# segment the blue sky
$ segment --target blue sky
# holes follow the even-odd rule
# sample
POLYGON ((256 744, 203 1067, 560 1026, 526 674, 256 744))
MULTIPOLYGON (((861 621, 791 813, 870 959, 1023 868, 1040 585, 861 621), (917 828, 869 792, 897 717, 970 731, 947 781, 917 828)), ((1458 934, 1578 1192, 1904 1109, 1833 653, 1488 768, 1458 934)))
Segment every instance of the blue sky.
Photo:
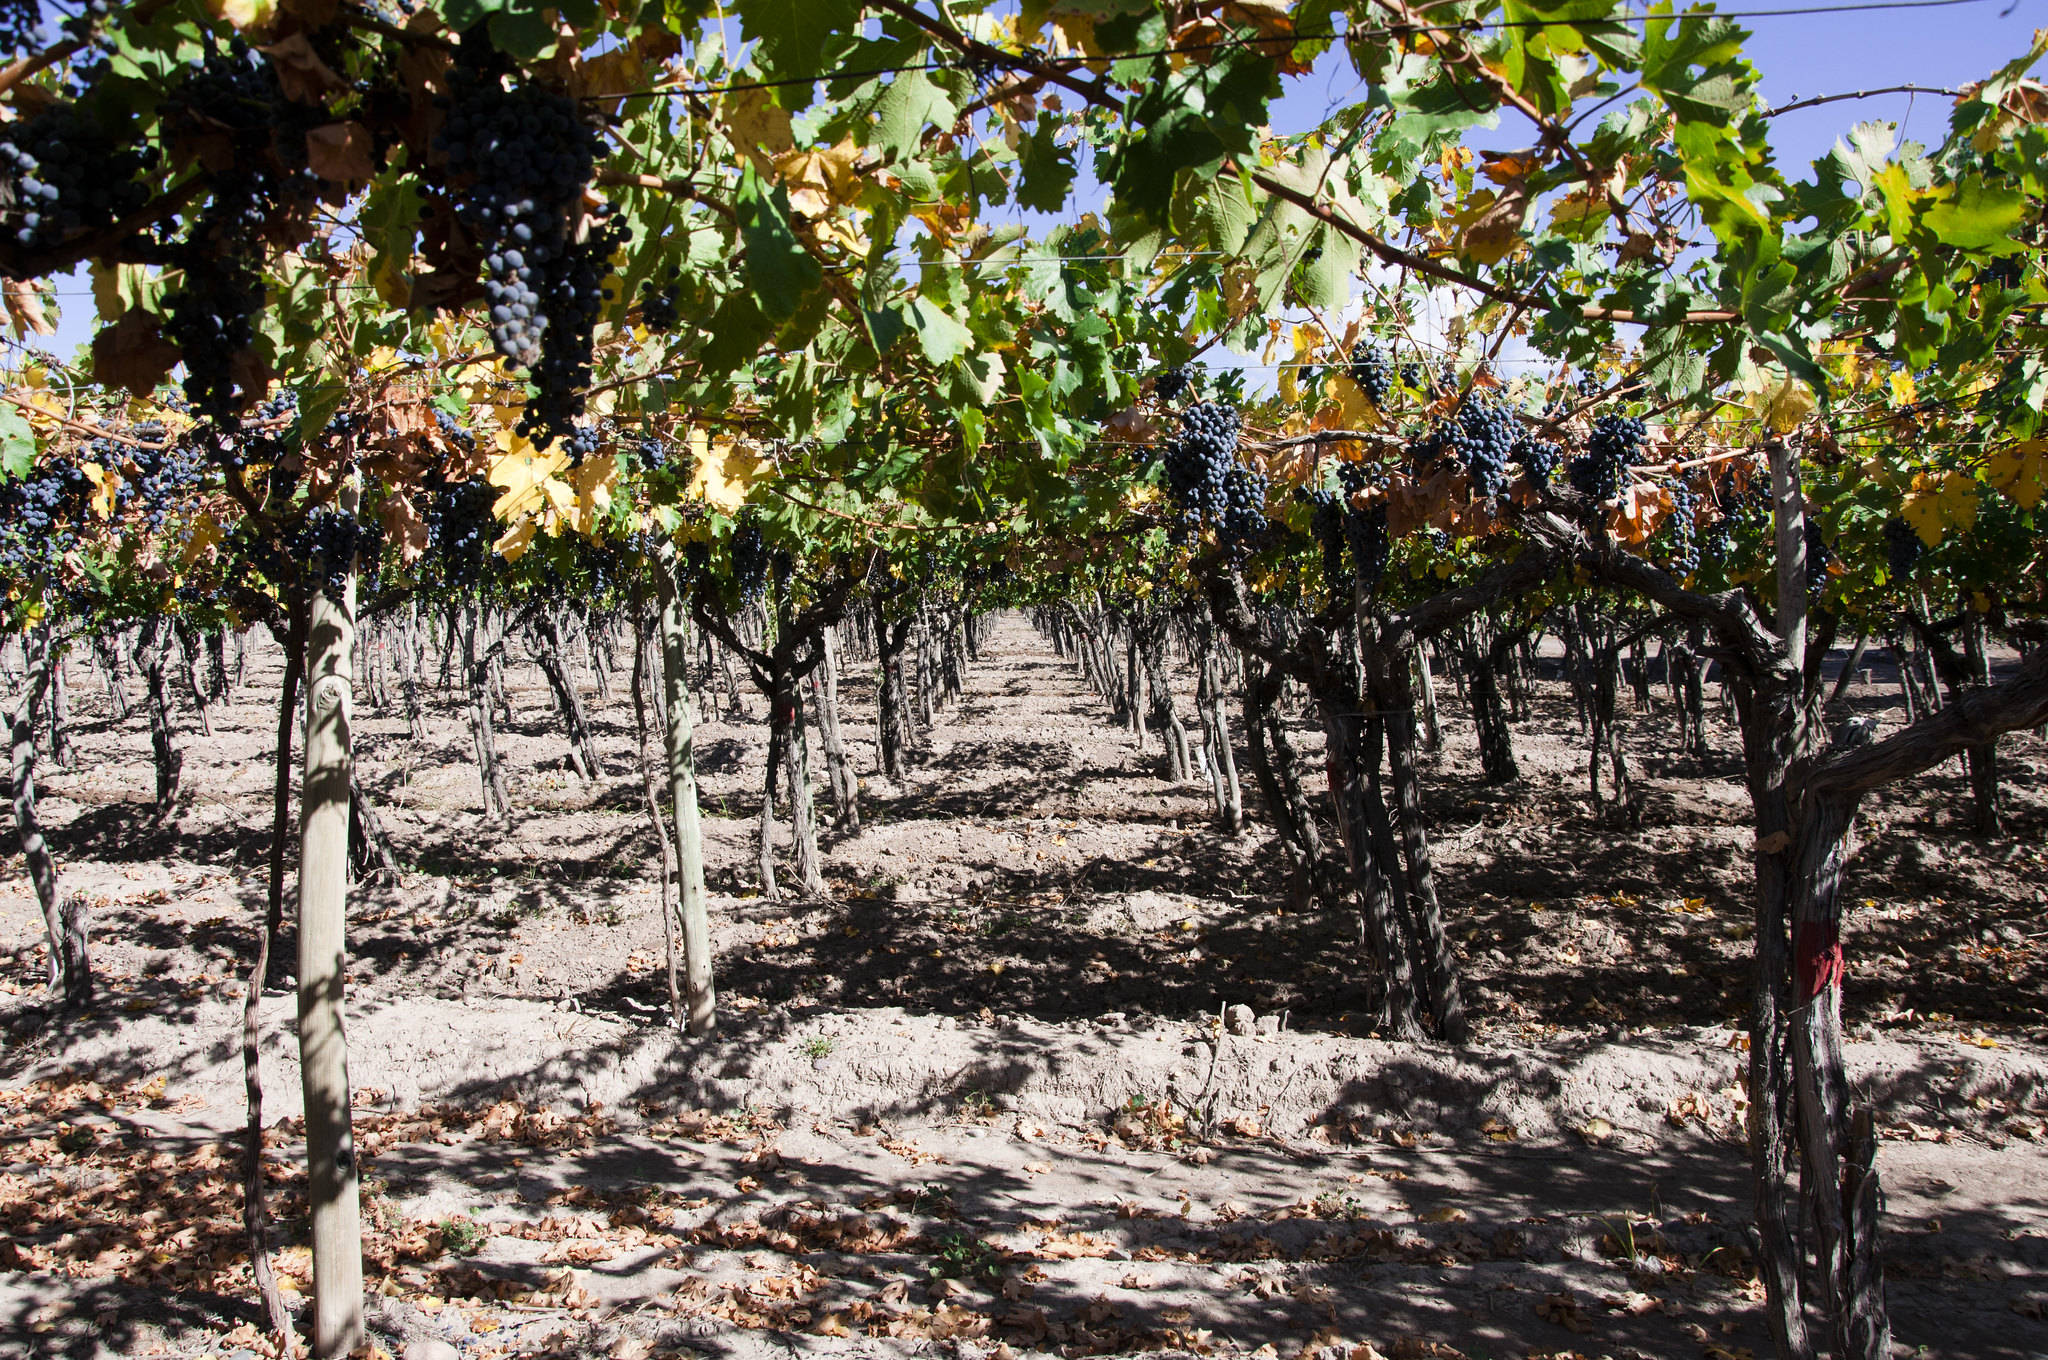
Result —
MULTIPOLYGON (((1761 73, 1764 92, 1774 105, 1809 96, 1912 83, 1927 86, 1952 86, 1981 78, 2027 49, 2034 26, 2048 24, 2048 0, 1980 0, 1939 8, 1875 10, 1857 13, 1754 15, 1748 11, 1797 7, 1792 0, 1727 0, 1720 9, 1745 15, 1739 21, 1753 34, 1746 50, 1761 73)), ((1777 120, 1774 132, 1782 166, 1794 173, 1826 150, 1855 122, 1879 119, 1903 124, 1904 137, 1931 143, 1942 138, 1951 101, 1938 95, 1887 95, 1793 112, 1777 120)), ((1274 126, 1281 131, 1300 130, 1357 97, 1358 84, 1348 65, 1333 55, 1308 75, 1296 79, 1274 111, 1274 126)), ((63 315, 48 348, 67 359, 91 334, 95 318, 83 275, 57 283, 63 315)), ((1482 139, 1489 144, 1515 145, 1521 132, 1510 122, 1482 139)), ((1095 205, 1099 186, 1083 185, 1073 210, 1095 205)))

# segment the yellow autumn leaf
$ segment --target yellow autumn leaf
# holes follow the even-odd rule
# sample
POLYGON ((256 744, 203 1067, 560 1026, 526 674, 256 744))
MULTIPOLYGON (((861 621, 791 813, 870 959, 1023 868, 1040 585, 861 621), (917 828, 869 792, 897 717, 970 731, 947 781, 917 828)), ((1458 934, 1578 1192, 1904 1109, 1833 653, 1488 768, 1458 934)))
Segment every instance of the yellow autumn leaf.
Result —
POLYGON ((1341 429, 1374 429, 1378 422, 1377 410, 1361 389, 1346 373, 1333 373, 1324 379, 1323 394, 1336 404, 1342 424, 1341 429))
POLYGON ((576 492, 566 483, 558 478, 550 477, 539 483, 539 488, 545 502, 544 524, 552 531, 559 520, 573 516, 577 501, 576 492))
POLYGON ((1810 385, 1788 373, 1775 388, 1766 387, 1755 395, 1753 405, 1760 419, 1773 432, 1781 434, 1792 432, 1814 408, 1817 399, 1810 385))
POLYGON ((722 440, 715 442, 703 431, 692 431, 689 442, 696 467, 687 494, 702 499, 712 507, 728 513, 734 512, 745 502, 749 488, 759 475, 762 463, 750 450, 731 442, 722 440))
POLYGON ((529 518, 507 530, 493 545, 494 551, 509 562, 516 562, 527 550, 534 538, 537 530, 536 522, 529 518))
MULTIPOLYGON (((1474 195, 1456 219, 1460 229, 1456 246, 1462 255, 1484 264, 1495 264, 1523 244, 1522 226, 1528 210, 1529 196, 1525 186, 1515 185, 1498 191, 1482 190, 1474 195)), ((1599 200, 1600 211, 1606 210, 1603 198, 1599 200)))
POLYGON ((788 191, 791 209, 808 217, 824 217, 836 207, 853 201, 861 191, 861 179, 857 170, 860 151, 848 134, 833 148, 822 151, 794 150, 776 159, 776 167, 788 191))
POLYGON ((1976 484, 1967 474, 1953 471, 1937 475, 1924 473, 1915 475, 1912 489, 1901 506, 1901 515, 1929 548, 1936 546, 1949 527, 1967 531, 1974 523, 1978 505, 1976 484))
POLYGON ((1292 356, 1290 362, 1279 369, 1279 387, 1283 402, 1292 405, 1300 399, 1300 384, 1303 376, 1310 373, 1310 366, 1316 362, 1322 350, 1322 335, 1319 327, 1297 324, 1292 329, 1292 356))
POLYGON ((435 320, 428 328, 428 336, 436 355, 444 358, 453 355, 456 351, 456 329, 446 317, 435 320))
POLYGON ((1222 291, 1226 310, 1233 321, 1240 320, 1254 310, 1259 300, 1258 274, 1255 268, 1247 264, 1232 264, 1225 270, 1222 291))
POLYGON ((95 490, 90 502, 91 507, 101 519, 110 519, 114 512, 115 500, 121 477, 97 463, 88 461, 80 464, 81 471, 94 486, 95 490))
POLYGON ((267 26, 275 16, 277 7, 276 0, 208 0, 207 8, 214 17, 227 22, 240 32, 267 26))
POLYGON ((599 522, 609 510, 611 503, 611 491, 618 478, 618 466, 615 454, 607 453, 586 460, 567 474, 566 480, 575 493, 574 504, 569 513, 569 522, 576 532, 587 537, 593 535, 599 522))
MULTIPOLYGON (((488 475, 491 484, 500 489, 501 494, 493 506, 493 515, 501 520, 509 521, 537 512, 554 497, 547 487, 553 475, 568 463, 566 455, 559 451, 542 451, 511 430, 500 430, 495 439, 501 454, 491 459, 488 475)), ((556 483, 565 498, 568 489, 556 483)))
MULTIPOLYGON (((836 245, 855 255, 864 255, 872 248, 869 238, 853 223, 834 217, 813 224, 812 231, 821 244, 836 245)), ((862 215, 855 214, 856 219, 862 215)))
POLYGON ((1986 480, 1996 489, 2027 510, 2034 510, 2048 492, 2048 439, 2035 439, 2004 447, 1992 454, 1985 467, 1986 480))
POLYGON ((777 157, 794 146, 791 117, 788 111, 776 103, 769 90, 761 88, 749 88, 727 93, 722 102, 724 119, 736 145, 744 151, 777 157))
POLYGON ((223 538, 223 530, 217 519, 210 515, 202 515, 194 523, 180 553, 180 565, 188 568, 223 538))
POLYGON ((1918 400, 1916 384, 1910 372, 1903 370, 1896 370, 1889 375, 1889 387, 1891 403, 1894 408, 1902 408, 1914 405, 1918 400))

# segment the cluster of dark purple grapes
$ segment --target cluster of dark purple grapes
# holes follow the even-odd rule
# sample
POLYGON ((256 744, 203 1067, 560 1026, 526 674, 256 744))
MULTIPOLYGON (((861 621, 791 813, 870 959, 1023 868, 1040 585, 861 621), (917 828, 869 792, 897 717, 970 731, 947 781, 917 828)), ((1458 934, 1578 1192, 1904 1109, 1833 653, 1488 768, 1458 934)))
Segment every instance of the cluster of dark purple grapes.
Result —
POLYGON ((138 178, 153 162, 144 142, 129 132, 114 137, 79 105, 62 103, 8 126, 0 136, 0 170, 8 197, 6 221, 14 242, 27 249, 53 246, 79 230, 108 227, 142 207, 150 192, 138 178))
POLYGON ((1265 509, 1270 482, 1265 475, 1241 464, 1234 464, 1225 475, 1225 509, 1217 525, 1219 541, 1235 553, 1247 547, 1269 527, 1265 509))
POLYGON ((1216 402, 1202 402, 1182 412, 1179 429, 1164 447, 1164 462, 1169 496, 1182 511, 1184 522, 1193 528, 1206 519, 1220 519, 1226 503, 1225 485, 1230 468, 1235 467, 1241 417, 1234 408, 1216 402))
MULTIPOLYGON (((254 414, 257 421, 267 424, 275 424, 285 422, 296 417, 299 407, 299 399, 296 389, 281 387, 276 395, 257 404, 254 414)), ((445 415, 437 410, 437 415, 445 415)))
POLYGON ((1495 496, 1505 487, 1507 480, 1506 468, 1521 438, 1521 427, 1516 412, 1508 403, 1493 399, 1475 398, 1464 403, 1448 432, 1450 447, 1468 472, 1474 495, 1484 498, 1495 496))
POLYGON ((77 529, 95 488, 92 482, 76 464, 53 461, 37 467, 29 477, 0 484, 0 584, 2 590, 16 578, 48 573, 77 543, 77 529))
POLYGON ((650 331, 661 333, 673 331, 678 324, 679 314, 680 285, 671 278, 658 285, 652 280, 643 281, 641 288, 641 321, 650 331))
POLYGON ((1311 517, 1311 533, 1322 552, 1324 576, 1334 591, 1342 576, 1345 541, 1344 530, 1345 506, 1336 493, 1323 488, 1297 488, 1299 498, 1313 507, 1311 517))
POLYGON ((1618 495, 1622 479, 1629 466, 1636 461, 1647 435, 1646 423, 1639 417, 1608 415, 1596 418, 1588 445, 1588 452, 1572 459, 1567 468, 1568 479, 1575 490, 1593 500, 1601 501, 1613 499, 1618 495))
POLYGON ((1891 576, 1896 580, 1903 580, 1912 572, 1924 548, 1922 539, 1903 518, 1895 516, 1885 520, 1882 531, 1891 576))
POLYGON ((580 120, 573 99, 532 86, 504 87, 504 63, 480 35, 465 38, 442 102, 446 119, 435 144, 453 173, 468 183, 454 204, 457 220, 484 251, 492 337, 497 351, 516 367, 529 368, 538 362, 547 322, 541 292, 555 259, 567 248, 569 228, 601 148, 596 134, 580 120))
POLYGON ((1161 404, 1170 404, 1179 400, 1194 384, 1194 375, 1192 369, 1186 366, 1179 366, 1160 373, 1154 380, 1153 395, 1161 404))
POLYGON ((11 55, 18 55, 40 45, 41 7, 37 0, 0 0, 0 45, 11 55))
POLYGON ((190 220, 188 232, 160 261, 182 270, 180 287, 166 298, 164 333, 178 347, 186 372, 182 390, 196 413, 231 428, 258 390, 245 385, 257 371, 241 359, 254 339, 253 317, 266 303, 261 273, 265 236, 274 222, 303 214, 316 201, 322 182, 308 163, 306 134, 328 118, 323 109, 286 98, 273 65, 258 61, 240 38, 208 53, 158 110, 170 132, 229 144, 224 168, 207 176, 207 201, 190 220))
POLYGON ((764 594, 770 566, 770 556, 758 524, 749 518, 740 523, 734 531, 730 551, 733 579, 743 600, 749 602, 759 600, 764 594))
MULTIPOLYGON (((187 372, 182 385, 186 395, 203 414, 225 425, 233 424, 247 392, 235 376, 236 359, 254 341, 253 315, 262 307, 266 295, 257 269, 244 257, 232 253, 196 257, 182 272, 183 286, 167 298, 163 332, 178 348, 187 372)), ((238 218, 244 230, 252 227, 260 213, 252 196, 238 200, 248 211, 209 213, 218 220, 231 216, 238 218)))
POLYGON ((1451 452, 1451 438, 1448 426, 1439 424, 1424 431, 1411 430, 1405 450, 1405 460, 1411 472, 1419 476, 1427 473, 1451 452))
POLYGON ((1516 446, 1515 456, 1531 483, 1539 487, 1548 485, 1561 463, 1561 451, 1558 445, 1552 442, 1525 436, 1516 446))
POLYGON ((1696 498, 1690 487, 1681 482, 1671 486, 1672 510, 1664 532, 1666 557, 1672 569, 1682 578, 1689 577, 1698 571, 1701 559, 1699 541, 1695 529, 1696 498))
POLYGON ((136 476, 124 477, 115 495, 118 509, 138 504, 145 524, 153 532, 161 529, 176 503, 204 480, 205 458, 198 448, 184 441, 169 443, 165 427, 159 422, 145 422, 130 431, 136 439, 152 446, 115 445, 134 466, 136 476))
POLYGON ((340 598, 350 572, 359 569, 367 576, 373 574, 381 548, 381 531, 375 526, 332 506, 321 506, 312 511, 289 537, 292 552, 306 572, 308 581, 318 584, 331 598, 340 598))
POLYGON ((473 451, 475 446, 475 438, 452 414, 436 406, 435 415, 437 427, 452 442, 466 451, 473 451))
POLYGON ((1387 507, 1385 501, 1374 501, 1362 509, 1353 508, 1347 512, 1344 525, 1345 537, 1360 579, 1369 590, 1377 587, 1384 574, 1391 552, 1387 507))
POLYGON ((1724 512, 1696 531, 1697 556, 1701 566, 1718 566, 1727 562, 1734 554, 1736 523, 1724 512))
POLYGON ((1772 523, 1774 510, 1770 489, 1763 480, 1752 481, 1742 494, 1732 502, 1728 512, 1734 530, 1754 532, 1767 530, 1772 523))
POLYGON ((1369 345, 1354 352, 1349 364, 1348 374, 1370 402, 1377 406, 1383 403, 1394 382, 1394 370, 1386 353, 1376 346, 1369 345))
POLYGON ((63 28, 67 36, 81 40, 89 38, 95 26, 109 18, 114 10, 113 0, 82 0, 75 12, 65 19, 63 28))
POLYGON ((577 425, 570 428, 563 443, 563 448, 569 459, 571 466, 579 466, 586 457, 594 456, 602 448, 602 432, 594 425, 577 425))
POLYGON ((1342 462, 1337 466, 1346 504, 1343 526, 1344 538, 1352 553, 1355 570, 1368 589, 1376 587, 1384 573, 1391 552, 1386 503, 1376 499, 1362 509, 1349 505, 1349 499, 1372 484, 1372 478, 1365 464, 1357 462, 1342 462))
POLYGON ((1167 444, 1163 455, 1169 494, 1181 512, 1180 535, 1183 541, 1193 536, 1205 521, 1214 526, 1221 546, 1238 552, 1269 527, 1265 509, 1269 480, 1237 459, 1241 416, 1235 408, 1218 402, 1202 402, 1183 412, 1179 429, 1167 444))
POLYGON ((582 390, 589 378, 591 330, 604 298, 602 283, 619 234, 600 229, 579 244, 571 238, 585 191, 604 148, 600 136, 581 119, 573 98, 531 85, 505 86, 510 67, 478 27, 463 39, 444 99, 445 121, 435 144, 463 189, 453 198, 456 220, 483 252, 491 336, 495 350, 512 366, 528 370, 541 395, 523 417, 521 432, 544 447, 569 430, 584 408, 582 390))
POLYGON ((596 323, 612 292, 604 285, 611 268, 609 258, 628 235, 623 223, 591 230, 583 241, 568 246, 550 276, 544 296, 546 328, 539 361, 530 372, 535 389, 516 429, 544 448, 558 436, 571 440, 571 459, 579 459, 576 422, 586 413, 596 323))
POLYGON ((253 425, 229 429, 217 424, 199 425, 186 435, 203 461, 209 460, 238 471, 254 464, 268 464, 273 468, 286 459, 297 440, 298 395, 293 389, 283 388, 277 395, 256 404, 253 425))
POLYGON ((492 511, 497 492, 488 482, 474 478, 452 483, 431 478, 426 514, 429 539, 422 566, 442 582, 461 591, 479 583, 490 561, 490 546, 497 530, 492 511))

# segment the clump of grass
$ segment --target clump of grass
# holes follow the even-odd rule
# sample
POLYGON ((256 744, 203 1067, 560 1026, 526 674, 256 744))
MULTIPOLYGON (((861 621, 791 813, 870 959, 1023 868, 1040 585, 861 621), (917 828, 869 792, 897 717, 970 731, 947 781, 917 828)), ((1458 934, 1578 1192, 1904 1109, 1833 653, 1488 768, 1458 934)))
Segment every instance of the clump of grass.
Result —
POLYGON ((486 1229, 467 1217, 453 1217, 442 1221, 439 1225, 443 1247, 449 1253, 462 1256, 474 1255, 486 1245, 490 1234, 486 1229))

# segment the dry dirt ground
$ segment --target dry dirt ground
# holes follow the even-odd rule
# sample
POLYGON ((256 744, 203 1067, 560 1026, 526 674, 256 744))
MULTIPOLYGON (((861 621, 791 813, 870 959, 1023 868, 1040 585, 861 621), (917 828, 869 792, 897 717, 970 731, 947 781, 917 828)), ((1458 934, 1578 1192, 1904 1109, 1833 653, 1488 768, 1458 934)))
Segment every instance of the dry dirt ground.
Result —
MULTIPOLYGON (((483 820, 462 710, 437 694, 428 740, 411 742, 397 712, 361 711, 361 759, 406 873, 353 905, 349 1020, 377 1345, 442 1340, 474 1360, 533 1354, 744 1357, 1165 1351, 1354 1360, 1393 1355, 1738 1357, 1768 1351, 1749 1262, 1739 1022, 1747 987, 1745 806, 1726 725, 1707 769, 1671 753, 1669 712, 1628 713, 1630 756, 1650 788, 1642 827, 1618 829, 1586 801, 1567 692, 1548 681, 1517 736, 1523 781, 1482 786, 1464 708, 1444 678, 1445 745, 1429 772, 1430 824, 1481 1037, 1467 1050, 1370 1038, 1351 922, 1293 911, 1264 830, 1219 836, 1198 786, 1173 786, 1020 617, 1004 617, 905 785, 867 773, 861 835, 828 840, 828 898, 766 902, 748 888, 764 733, 747 715, 716 714, 699 730, 723 1018, 715 1039, 685 1040, 665 1024, 662 938, 623 675, 596 713, 608 777, 579 785, 537 671, 514 667, 514 827, 483 820), (1248 1034, 1218 1023, 1227 1005, 1259 1017, 1248 1034)), ((95 678, 74 665, 80 765, 44 773, 45 812, 67 887, 93 902, 101 1003, 85 1017, 47 1015, 38 916, 17 854, 0 888, 0 1355, 237 1354, 261 1345, 238 1223, 239 997, 261 912, 277 655, 263 650, 209 740, 181 713, 187 800, 159 823, 144 726, 113 723, 95 678)), ((1851 1065, 1882 1114, 1889 1290, 1902 1355, 2048 1355, 2048 1033, 2043 1024, 2048 745, 2028 734, 2005 742, 2010 835, 1972 841, 1953 767, 1871 800, 1849 881, 1851 1065)), ((306 1289, 291 994, 263 997, 276 1244, 289 1300, 306 1289)), ((874 771, 872 684, 851 667, 846 724, 857 769, 874 771)), ((1890 723, 1896 691, 1882 666, 1849 702, 1890 723)))

